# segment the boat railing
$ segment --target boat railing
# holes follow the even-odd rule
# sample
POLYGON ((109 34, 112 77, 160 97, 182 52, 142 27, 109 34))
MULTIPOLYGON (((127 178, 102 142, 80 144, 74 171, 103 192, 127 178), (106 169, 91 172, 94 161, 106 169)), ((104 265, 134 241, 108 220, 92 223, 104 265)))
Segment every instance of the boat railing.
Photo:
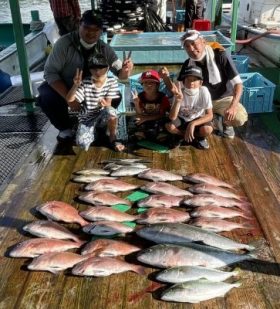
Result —
POLYGON ((277 9, 278 8, 280 8, 280 4, 275 6, 269 19, 269 20, 274 21, 275 20, 274 16, 275 12, 277 9))

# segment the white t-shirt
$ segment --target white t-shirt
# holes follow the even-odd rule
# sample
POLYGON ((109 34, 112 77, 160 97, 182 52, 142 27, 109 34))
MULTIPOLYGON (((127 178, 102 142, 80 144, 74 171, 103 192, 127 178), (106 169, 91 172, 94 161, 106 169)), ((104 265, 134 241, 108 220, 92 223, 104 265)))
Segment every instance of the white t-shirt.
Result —
POLYGON ((205 86, 201 86, 198 93, 192 96, 189 95, 184 92, 184 89, 182 89, 183 95, 183 100, 181 104, 178 116, 183 119, 187 122, 189 122, 204 115, 205 115, 205 110, 208 109, 212 108, 212 103, 211 96, 209 91, 205 86))

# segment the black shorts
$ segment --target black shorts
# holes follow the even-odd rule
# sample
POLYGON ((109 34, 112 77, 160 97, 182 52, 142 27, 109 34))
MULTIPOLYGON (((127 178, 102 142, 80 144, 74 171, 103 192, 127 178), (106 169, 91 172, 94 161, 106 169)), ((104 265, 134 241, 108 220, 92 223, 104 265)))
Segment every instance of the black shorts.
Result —
MULTIPOLYGON (((193 119, 192 121, 187 122, 183 119, 179 117, 172 121, 171 123, 176 126, 177 129, 181 131, 185 131, 188 125, 195 120, 200 118, 193 119)), ((208 122, 203 124, 202 124, 195 127, 195 133, 198 132, 200 128, 204 126, 208 126, 213 127, 213 123, 212 122, 208 122)))

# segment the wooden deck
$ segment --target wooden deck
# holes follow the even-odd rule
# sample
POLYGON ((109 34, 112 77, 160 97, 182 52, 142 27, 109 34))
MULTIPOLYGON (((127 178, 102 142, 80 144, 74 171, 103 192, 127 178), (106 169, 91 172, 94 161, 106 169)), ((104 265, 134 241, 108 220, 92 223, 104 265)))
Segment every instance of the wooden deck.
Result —
MULTIPOLYGON (((96 309, 119 308, 214 308, 250 308, 254 309, 269 308, 280 308, 279 286, 280 282, 280 204, 280 145, 278 139, 266 132, 259 119, 254 117, 249 120, 248 125, 238 131, 238 136, 233 140, 227 140, 213 135, 210 139, 210 149, 204 152, 191 147, 182 147, 164 154, 142 149, 132 154, 125 153, 117 154, 103 147, 91 147, 87 153, 74 146, 62 149, 54 142, 56 133, 52 127, 46 132, 42 141, 25 162, 13 180, 1 194, 0 249, 0 308, 76 308, 92 308, 96 309), (148 277, 129 272, 102 278, 76 277, 67 272, 56 275, 45 272, 31 272, 26 269, 27 259, 7 257, 7 249, 18 242, 30 237, 22 233, 21 229, 23 225, 36 219, 33 208, 37 205, 50 200, 61 200, 70 203, 82 211, 87 206, 76 202, 75 198, 81 185, 70 181, 72 172, 80 169, 99 166, 99 161, 113 157, 126 157, 142 156, 152 160, 151 166, 181 173, 204 172, 234 184, 240 193, 247 196, 252 203, 256 219, 252 230, 238 230, 224 235, 245 243, 255 242, 261 247, 265 261, 243 262, 237 265, 242 269, 239 279, 242 283, 241 287, 233 289, 223 298, 218 298, 195 305, 163 302, 157 299, 156 289, 159 285, 148 277)), ((141 181, 127 176, 125 180, 135 183, 141 181)), ((176 182, 179 187, 187 187, 184 183, 176 182)), ((147 267, 147 273, 152 273, 153 269, 147 267)), ((130 236, 133 241, 137 236, 130 236)))

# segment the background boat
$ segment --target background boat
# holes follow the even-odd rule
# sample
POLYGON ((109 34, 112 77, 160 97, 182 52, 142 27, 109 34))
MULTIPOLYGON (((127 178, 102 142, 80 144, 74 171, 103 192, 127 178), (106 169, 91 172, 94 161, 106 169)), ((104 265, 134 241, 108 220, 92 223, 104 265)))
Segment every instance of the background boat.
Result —
MULTIPOLYGON (((261 0, 243 0, 245 1, 240 1, 238 19, 238 39, 239 37, 238 43, 249 44, 259 52, 265 56, 278 66, 280 65, 280 4, 279 0, 259 1, 261 0)), ((232 14, 228 6, 223 11, 223 21, 227 23, 231 23, 232 14)))

